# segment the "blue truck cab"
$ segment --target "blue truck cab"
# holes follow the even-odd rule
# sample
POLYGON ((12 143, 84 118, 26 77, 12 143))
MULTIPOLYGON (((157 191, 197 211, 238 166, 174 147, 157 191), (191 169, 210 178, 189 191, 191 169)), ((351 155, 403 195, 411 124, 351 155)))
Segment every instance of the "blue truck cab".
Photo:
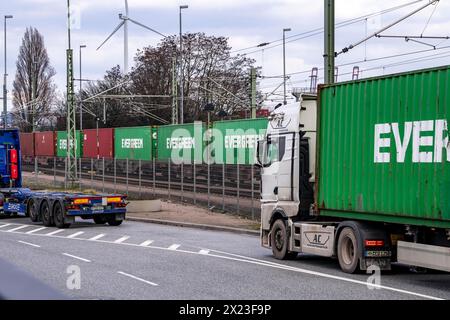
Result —
POLYGON ((22 178, 20 172, 21 164, 19 131, 16 129, 12 129, 8 130, 0 130, 0 188, 22 188, 22 178))
POLYGON ((92 194, 42 191, 34 191, 28 188, 22 188, 20 138, 18 129, 0 130, 0 213, 6 215, 28 216, 32 222, 42 221, 45 226, 55 226, 59 228, 67 228, 74 223, 77 216, 83 219, 93 219, 96 224, 108 224, 114 226, 119 226, 125 218, 127 205, 126 196, 119 194, 92 194))

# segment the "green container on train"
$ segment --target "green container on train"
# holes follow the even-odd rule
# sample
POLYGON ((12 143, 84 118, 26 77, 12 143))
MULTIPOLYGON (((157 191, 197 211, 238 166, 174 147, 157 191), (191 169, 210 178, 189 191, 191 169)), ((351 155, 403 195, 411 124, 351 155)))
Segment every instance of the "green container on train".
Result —
MULTIPOLYGON (((67 131, 58 131, 57 134, 57 149, 56 153, 57 157, 67 157, 67 131)), ((78 130, 76 132, 76 157, 78 158, 82 157, 83 151, 83 137, 82 133, 78 130)), ((73 145, 73 141, 71 141, 72 146, 73 145)))
POLYGON ((119 128, 115 128, 114 132, 114 136, 115 158, 118 159, 141 160, 152 160, 152 128, 148 126, 141 127, 135 127, 119 128))
POLYGON ((316 186, 318 186, 316 204, 321 215, 443 228, 450 228, 450 131, 450 66, 344 83, 323 87, 319 90, 318 149, 316 186))
POLYGON ((205 125, 201 122, 194 122, 196 123, 160 126, 157 131, 157 158, 160 160, 166 160, 171 159, 173 163, 181 163, 190 164, 194 163, 199 164, 204 162, 203 153, 206 136, 205 135, 205 125))
POLYGON ((217 164, 242 164, 251 165, 255 163, 255 153, 257 141, 264 138, 268 123, 268 119, 262 118, 257 119, 249 119, 225 121, 221 121, 215 122, 213 126, 212 141, 213 150, 211 153, 214 157, 217 164))

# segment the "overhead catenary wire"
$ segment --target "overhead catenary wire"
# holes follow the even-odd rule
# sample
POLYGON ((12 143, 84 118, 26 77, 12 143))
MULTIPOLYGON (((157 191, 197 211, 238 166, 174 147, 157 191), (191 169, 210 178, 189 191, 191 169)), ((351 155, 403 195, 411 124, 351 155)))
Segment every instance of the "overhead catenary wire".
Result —
POLYGON ((427 21, 423 30, 422 31, 421 35, 423 35, 425 32, 435 12, 437 7, 439 4, 439 2, 438 2, 435 4, 430 16, 427 21))
MULTIPOLYGON (((448 46, 439 47, 428 49, 426 49, 414 51, 404 53, 385 56, 368 59, 359 60, 351 61, 353 62, 343 63, 336 66, 338 67, 343 67, 357 64, 366 63, 383 60, 403 57, 417 54, 446 49, 450 49, 450 45, 448 46)), ((288 76, 303 74, 306 74, 311 72, 311 68, 306 70, 297 71, 285 74, 288 76)), ((282 75, 276 75, 272 76, 266 76, 262 78, 279 78, 284 76, 282 75)), ((323 67, 317 69, 320 71, 323 70, 323 67)))
MULTIPOLYGON (((390 64, 386 64, 378 66, 371 67, 366 69, 361 69, 360 71, 361 73, 371 71, 382 69, 386 69, 395 67, 414 63, 419 62, 423 62, 432 60, 445 58, 450 57, 450 51, 446 51, 448 52, 444 52, 424 57, 416 58, 413 59, 396 62, 390 64)), ((341 76, 351 75, 353 73, 351 70, 350 72, 342 73, 341 76)), ((292 83, 298 83, 307 81, 309 80, 301 81, 299 80, 292 83)), ((319 80, 324 78, 320 77, 319 80)))
MULTIPOLYGON (((336 23, 336 28, 340 28, 363 21, 370 18, 388 13, 425 1, 426 0, 414 0, 416 1, 409 2, 405 4, 393 7, 383 10, 351 19, 336 23)), ((230 54, 232 54, 258 48, 262 48, 242 55, 247 55, 262 51, 263 50, 274 48, 283 45, 281 44, 268 47, 267 46, 278 42, 282 42, 283 38, 279 39, 244 48, 231 51, 230 54)), ((324 28, 322 27, 308 31, 292 35, 285 38, 287 43, 300 40, 316 35, 320 34, 324 32, 324 28), (297 38, 294 40, 289 40, 289 39, 297 38)))
POLYGON ((335 54, 337 55, 335 56, 345 53, 354 48, 376 36, 400 23, 421 11, 431 5, 435 4, 435 3, 441 1, 439 0, 430 0, 428 3, 418 8, 404 16, 385 26, 376 32, 355 43, 351 44, 335 54))

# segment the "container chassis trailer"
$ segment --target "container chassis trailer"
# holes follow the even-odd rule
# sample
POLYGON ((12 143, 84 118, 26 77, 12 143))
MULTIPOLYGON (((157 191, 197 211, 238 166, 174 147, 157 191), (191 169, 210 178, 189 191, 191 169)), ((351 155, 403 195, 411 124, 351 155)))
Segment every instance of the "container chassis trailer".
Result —
POLYGON ((83 219, 93 219, 96 224, 103 224, 107 223, 112 226, 119 226, 125 218, 127 205, 126 196, 119 194, 91 194, 44 191, 36 191, 22 187, 20 141, 18 129, 0 130, 0 213, 6 215, 28 216, 34 222, 42 221, 45 226, 55 226, 59 228, 67 228, 74 223, 77 216, 83 219))

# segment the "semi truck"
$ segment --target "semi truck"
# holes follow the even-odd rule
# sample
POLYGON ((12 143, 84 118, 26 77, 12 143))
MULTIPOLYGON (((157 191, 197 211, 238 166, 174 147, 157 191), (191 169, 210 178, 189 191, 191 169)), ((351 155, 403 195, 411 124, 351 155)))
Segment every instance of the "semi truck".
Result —
POLYGON ((0 131, 0 213, 4 215, 16 215, 29 217, 32 222, 42 221, 45 226, 55 226, 59 228, 67 228, 75 222, 75 216, 84 219, 93 219, 96 224, 108 224, 112 226, 119 226, 125 218, 127 205, 126 196, 118 194, 92 194, 59 192, 35 191, 22 187, 21 154, 20 138, 18 129, 5 129, 0 131))
POLYGON ((373 266, 388 271, 394 262, 426 269, 450 271, 450 130, 450 66, 320 86, 316 94, 307 93, 299 94, 297 103, 278 106, 270 115, 266 136, 258 142, 256 157, 261 170, 261 245, 271 249, 276 259, 292 259, 300 253, 336 258, 343 272, 352 273, 367 270, 373 266))

